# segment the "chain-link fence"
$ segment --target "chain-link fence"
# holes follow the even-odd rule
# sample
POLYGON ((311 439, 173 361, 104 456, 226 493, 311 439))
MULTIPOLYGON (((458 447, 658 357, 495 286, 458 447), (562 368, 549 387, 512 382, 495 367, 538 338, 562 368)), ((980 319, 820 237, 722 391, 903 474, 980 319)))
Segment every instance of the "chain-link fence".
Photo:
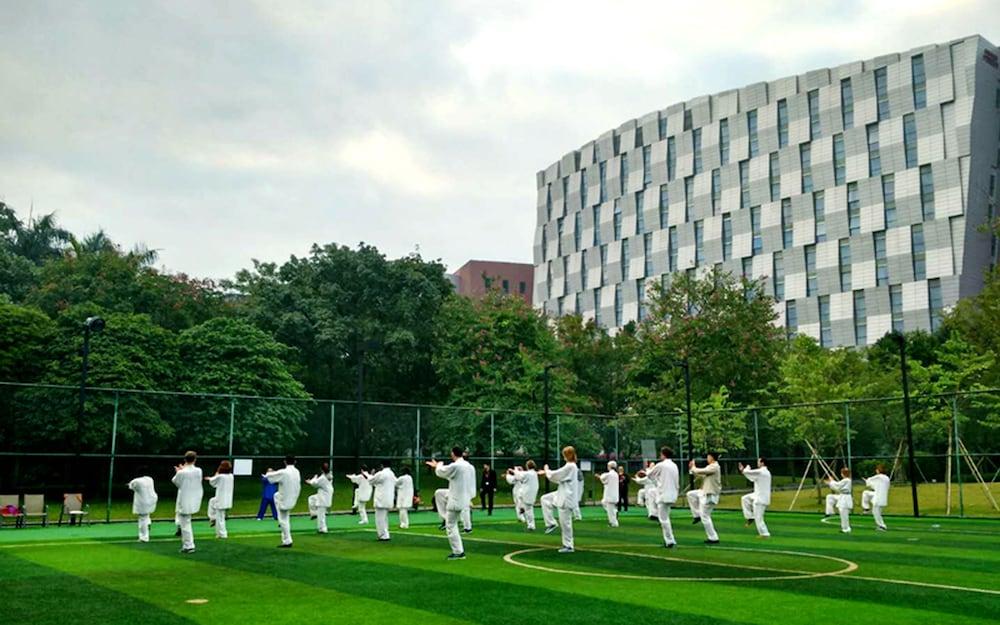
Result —
MULTIPOLYGON (((163 500, 171 499, 173 466, 186 449, 196 449, 207 476, 222 459, 251 459, 252 474, 237 478, 235 515, 258 513, 261 472, 282 465, 284 454, 295 454, 304 477, 316 473, 324 461, 332 466, 336 485, 334 510, 350 510, 352 493, 346 474, 388 461, 398 473, 409 470, 425 506, 441 483, 423 464, 429 458, 447 458, 452 445, 464 446, 477 467, 492 466, 500 478, 495 504, 510 503, 510 491, 502 478, 506 470, 530 460, 557 463, 561 446, 574 444, 583 462, 586 504, 601 500, 603 486, 594 477, 616 458, 630 477, 664 445, 672 447, 682 468, 689 458, 687 413, 681 408, 659 413, 614 415, 549 413, 547 449, 544 411, 538 405, 516 410, 197 394, 88 388, 82 398, 78 387, 0 383, 0 496, 46 495, 50 518, 56 518, 64 493, 82 493, 95 520, 127 519, 132 511, 127 482, 137 475, 151 475, 163 500)), ((851 468, 858 491, 878 463, 893 477, 889 513, 912 514, 914 483, 922 515, 1000 516, 1000 451, 1000 390, 911 398, 914 451, 911 471, 902 399, 888 398, 696 411, 691 418, 692 445, 696 456, 710 450, 720 453, 725 492, 721 507, 739 508, 739 497, 751 488, 737 468, 765 457, 775 482, 772 510, 822 511, 827 476, 851 468)), ((171 518, 173 506, 160 504, 157 517, 171 518)), ((632 505, 639 487, 627 480, 632 505)))

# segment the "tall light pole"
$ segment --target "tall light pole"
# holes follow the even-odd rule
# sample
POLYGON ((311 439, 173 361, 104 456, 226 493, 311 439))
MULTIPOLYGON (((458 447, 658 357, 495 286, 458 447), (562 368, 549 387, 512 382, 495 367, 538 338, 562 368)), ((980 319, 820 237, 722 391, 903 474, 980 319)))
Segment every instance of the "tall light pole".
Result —
POLYGON ((360 465, 360 460, 364 437, 363 402, 364 380, 364 370, 365 356, 366 352, 376 349, 379 345, 378 341, 372 340, 363 340, 359 337, 356 342, 357 362, 356 399, 355 446, 355 465, 360 465))
MULTIPOLYGON (((686 357, 685 359, 675 361, 675 366, 682 368, 684 373, 686 404, 687 430, 687 450, 688 456, 687 458, 689 462, 693 459, 693 445, 692 422, 691 397, 690 368, 689 363, 686 357)), ((689 489, 694 490, 694 475, 689 473, 689 489)))
POLYGON ((904 408, 908 454, 908 471, 911 483, 911 493, 914 517, 919 517, 919 508, 914 444, 913 440, 911 410, 906 357, 905 336, 900 332, 894 332, 893 337, 899 346, 904 408))
MULTIPOLYGON (((557 365, 545 365, 543 372, 543 411, 544 447, 542 456, 543 462, 543 466, 549 465, 550 437, 550 370, 557 365)), ((545 485, 545 491, 548 492, 550 484, 546 476, 545 485)))
POLYGON ((102 317, 93 316, 86 319, 83 324, 84 334, 83 346, 81 352, 82 358, 78 408, 76 430, 76 440, 77 456, 81 451, 81 442, 84 416, 85 412, 86 392, 87 379, 89 368, 89 358, 91 334, 101 332, 105 327, 105 321, 102 317))

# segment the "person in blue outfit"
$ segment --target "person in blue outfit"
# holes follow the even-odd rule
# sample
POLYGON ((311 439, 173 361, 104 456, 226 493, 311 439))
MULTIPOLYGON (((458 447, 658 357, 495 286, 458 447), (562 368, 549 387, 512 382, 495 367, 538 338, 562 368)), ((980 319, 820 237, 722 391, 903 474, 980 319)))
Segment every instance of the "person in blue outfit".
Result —
POLYGON ((274 500, 274 496, 277 491, 277 485, 270 482, 265 476, 261 476, 262 489, 261 502, 257 516, 257 520, 263 520, 266 509, 270 506, 272 518, 277 520, 277 512, 274 500))

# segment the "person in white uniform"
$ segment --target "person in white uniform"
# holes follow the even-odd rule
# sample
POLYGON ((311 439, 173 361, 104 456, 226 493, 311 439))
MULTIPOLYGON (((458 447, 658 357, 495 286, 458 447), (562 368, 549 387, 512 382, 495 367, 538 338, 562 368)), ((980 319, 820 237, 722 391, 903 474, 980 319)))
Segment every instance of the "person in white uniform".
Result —
POLYGON ((228 538, 226 523, 226 515, 233 505, 233 498, 234 480, 232 464, 227 460, 223 460, 212 477, 206 479, 215 490, 215 496, 209 499, 208 506, 208 517, 215 530, 216 538, 224 539, 228 538))
POLYGON ((525 464, 524 470, 516 467, 507 480, 513 480, 515 495, 517 499, 516 505, 519 520, 525 523, 527 531, 535 531, 535 517, 533 508, 539 488, 538 481, 538 475, 534 461, 530 459, 525 464))
POLYGON ((202 470, 196 466, 197 454, 193 451, 185 452, 184 463, 175 466, 175 474, 171 481, 178 489, 176 501, 175 513, 176 521, 180 528, 182 542, 181 553, 193 553, 195 549, 192 526, 191 527, 192 516, 199 512, 203 496, 202 470))
POLYGON ((574 510, 574 518, 577 520, 582 520, 582 502, 584 497, 585 487, 585 474, 578 466, 576 480, 576 498, 574 510))
POLYGON ((132 510, 138 520, 138 542, 149 542, 150 517, 155 511, 158 499, 152 478, 148 476, 143 476, 132 479, 128 484, 128 488, 134 493, 132 510))
POLYGON ((349 474, 345 477, 356 485, 354 496, 354 504, 359 516, 359 525, 364 525, 368 523, 368 517, 366 508, 368 501, 372 499, 373 490, 371 485, 368 480, 367 467, 363 466, 358 474, 349 474))
POLYGON ((558 526, 561 530, 562 546, 558 553, 572 553, 574 549, 573 523, 575 500, 577 493, 576 489, 577 473, 577 458, 575 448, 567 445, 561 452, 565 462, 558 470, 553 470, 546 464, 537 475, 545 475, 550 481, 557 483, 557 491, 545 494, 541 498, 541 503, 547 534, 554 532, 557 527, 553 510, 558 510, 558 526))
POLYGON ((397 479, 388 461, 380 462, 380 469, 368 479, 374 489, 375 520, 377 540, 385 542, 390 540, 389 525, 389 513, 395 502, 396 486, 397 479))
POLYGON ((698 467, 693 459, 689 463, 689 473, 701 478, 702 482, 701 488, 689 491, 687 495, 689 506, 694 517, 693 523, 703 523, 706 534, 705 543, 710 545, 719 544, 719 538, 714 526, 711 514, 718 503, 721 492, 721 470, 715 453, 710 452, 706 454, 706 467, 698 467))
POLYGON ((637 472, 633 479, 638 485, 642 486, 637 494, 637 504, 646 507, 648 520, 658 520, 658 495, 655 481, 649 479, 648 474, 649 470, 654 466, 654 463, 648 462, 645 470, 637 472))
POLYGON ((679 477, 679 469, 672 459, 673 451, 670 447, 665 446, 660 448, 660 462, 648 470, 646 477, 655 486, 657 509, 657 516, 660 523, 665 548, 670 549, 676 545, 670 517, 671 509, 676 502, 680 490, 679 477))
POLYGON ((841 523, 841 531, 849 534, 852 530, 850 524, 850 513, 853 508, 853 501, 851 472, 849 468, 843 467, 840 472, 842 479, 838 480, 828 479, 827 484, 835 498, 835 506, 840 515, 841 523))
POLYGON ((746 527, 750 527, 751 523, 756 524, 758 536, 762 538, 769 538, 770 534, 764 519, 765 512, 770 503, 772 478, 764 458, 758 458, 756 469, 744 465, 740 463, 738 467, 745 477, 753 483, 753 492, 744 495, 741 499, 741 504, 746 527))
POLYGON ((307 497, 307 502, 310 516, 316 519, 318 533, 324 534, 328 533, 327 518, 328 509, 332 506, 334 488, 333 483, 333 476, 329 469, 329 463, 323 462, 319 473, 306 480, 306 483, 315 488, 317 492, 307 497))
POLYGON ((278 521, 281 532, 281 544, 277 547, 284 548, 291 548, 293 543, 290 528, 290 515, 296 504, 301 491, 301 476, 295 465, 297 459, 292 455, 286 455, 285 460, 285 468, 276 471, 270 470, 264 475, 270 482, 278 485, 278 491, 275 495, 275 502, 278 512, 278 521))
POLYGON ((476 492, 476 472, 474 467, 463 458, 463 450, 456 446, 451 449, 451 464, 445 464, 432 459, 426 463, 435 473, 439 477, 448 480, 449 485, 447 494, 445 498, 446 514, 446 529, 451 552, 448 557, 449 560, 457 560, 465 558, 464 546, 458 528, 458 521, 464 510, 468 509, 476 492))
POLYGON ((396 491, 396 506, 399 516, 399 527, 406 530, 409 526, 409 512, 413 505, 414 491, 413 481, 409 467, 403 467, 400 472, 400 476, 397 478, 395 487, 396 491))
POLYGON ((609 461, 607 465, 607 472, 600 475, 599 479, 603 486, 602 500, 602 505, 606 511, 609 526, 614 528, 619 527, 617 508, 619 496, 619 476, 617 470, 617 463, 614 461, 609 461))
POLYGON ((515 509, 516 517, 519 522, 524 523, 523 507, 521 503, 521 496, 522 486, 517 479, 519 473, 523 472, 523 468, 519 466, 507 469, 504 476, 507 483, 511 486, 512 500, 515 509))
POLYGON ((864 480, 869 490, 863 491, 861 502, 863 511, 867 512, 870 508, 878 531, 887 531, 881 511, 887 506, 890 483, 890 479, 885 473, 885 466, 880 463, 875 466, 876 474, 864 480))
MULTIPOLYGON (((434 495, 434 504, 440 519, 439 529, 446 530, 447 502, 449 495, 449 488, 436 489, 434 495)), ((463 533, 472 533, 471 507, 461 510, 460 519, 463 533)))

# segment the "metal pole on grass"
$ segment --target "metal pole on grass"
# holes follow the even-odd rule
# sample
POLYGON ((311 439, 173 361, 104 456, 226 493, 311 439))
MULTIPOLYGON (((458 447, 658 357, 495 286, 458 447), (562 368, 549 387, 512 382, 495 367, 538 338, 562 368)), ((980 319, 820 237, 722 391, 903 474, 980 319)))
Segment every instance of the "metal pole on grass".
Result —
POLYGON ((491 413, 490 418, 490 465, 492 469, 495 462, 495 417, 494 413, 491 413))
MULTIPOLYGON (((675 365, 681 367, 684 372, 687 424, 687 441, 688 461, 694 458, 693 445, 692 422, 691 393, 690 370, 689 361, 686 358, 679 361, 675 361, 675 365)), ((689 489, 694 491, 694 475, 689 473, 689 489)))
POLYGON ((119 394, 115 391, 114 398, 114 407, 109 467, 106 515, 106 523, 110 522, 112 499, 112 492, 115 460, 117 427, 119 408, 119 394))
POLYGON ((328 453, 330 470, 332 473, 333 469, 334 444, 335 440, 335 403, 331 402, 330 407, 330 432, 328 453))
POLYGON ((561 415, 556 414, 556 449, 561 449, 561 415))
POLYGON ((619 426, 617 420, 616 420, 614 428, 615 442, 615 459, 620 462, 621 458, 619 444, 619 426))
POLYGON ((230 409, 230 422, 229 427, 228 450, 228 457, 232 460, 233 452, 234 429, 235 421, 235 398, 231 398, 230 409))
POLYGON ((906 355, 905 338, 902 333, 896 332, 894 337, 898 344, 900 353, 904 408, 908 454, 908 471, 911 483, 911 493, 913 505, 913 517, 919 517, 919 509, 915 455, 912 428, 912 423, 906 355))
POLYGON ((758 413, 759 411, 755 409, 753 412, 754 432, 755 450, 756 457, 760 458, 759 428, 758 421, 758 413))
MULTIPOLYGON (((554 365, 545 365, 543 372, 543 425, 544 433, 543 466, 549 465, 549 458, 550 430, 549 426, 550 414, 549 397, 550 387, 549 383, 550 371, 554 365)), ((545 482, 545 493, 549 492, 550 485, 547 476, 545 482)))
POLYGON ((416 441, 415 445, 416 453, 416 462, 414 463, 415 485, 417 492, 420 488, 420 466, 422 462, 421 437, 421 410, 418 406, 416 409, 416 441))
POLYGON ((845 419, 846 439, 847 463, 848 468, 853 471, 852 462, 851 435, 850 408, 850 404, 845 401, 844 408, 845 419))
POLYGON ((954 442, 953 449, 955 456, 955 468, 958 485, 960 517, 964 517, 964 503, 962 482, 961 469, 961 458, 959 448, 959 425, 958 420, 957 397, 953 395, 952 402, 952 411, 954 435, 954 442))

